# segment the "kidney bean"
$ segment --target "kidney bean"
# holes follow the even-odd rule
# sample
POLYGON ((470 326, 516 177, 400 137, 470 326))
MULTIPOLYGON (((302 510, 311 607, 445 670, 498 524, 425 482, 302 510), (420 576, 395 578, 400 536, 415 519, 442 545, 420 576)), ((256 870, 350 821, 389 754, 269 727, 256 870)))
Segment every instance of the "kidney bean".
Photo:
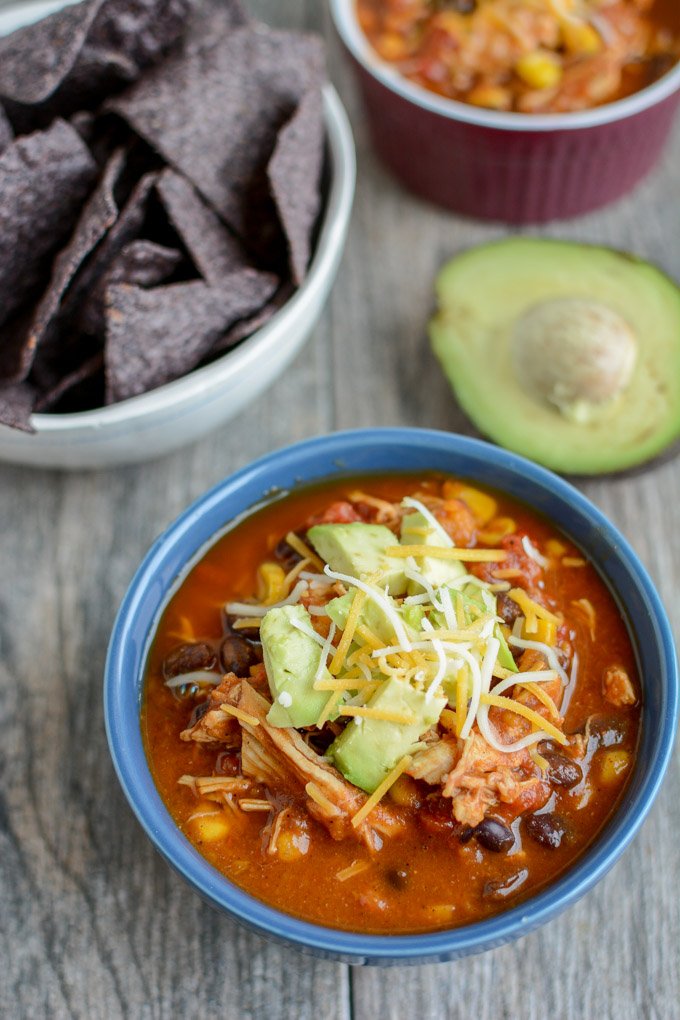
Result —
POLYGON ((206 643, 185 644, 172 651, 165 659, 163 665, 164 678, 169 679, 178 675, 198 670, 209 670, 213 668, 216 662, 216 656, 214 650, 206 643))
POLYGON ((240 677, 248 677, 250 665, 255 665, 258 659, 252 646, 242 637, 229 635, 224 638, 220 647, 220 660, 221 666, 225 673, 231 672, 240 677))
POLYGON ((514 837, 512 831, 504 824, 496 819, 488 817, 476 826, 474 833, 476 840, 486 849, 494 853, 505 852, 511 848, 514 843, 514 837))
POLYGON ((554 813, 539 814, 529 815, 524 821, 524 825, 529 836, 541 845, 550 849, 558 849, 566 833, 566 827, 562 819, 554 813))
POLYGON ((551 784, 571 789, 580 783, 584 777, 581 767, 572 759, 559 751, 546 751, 544 756, 548 763, 547 778, 551 784))

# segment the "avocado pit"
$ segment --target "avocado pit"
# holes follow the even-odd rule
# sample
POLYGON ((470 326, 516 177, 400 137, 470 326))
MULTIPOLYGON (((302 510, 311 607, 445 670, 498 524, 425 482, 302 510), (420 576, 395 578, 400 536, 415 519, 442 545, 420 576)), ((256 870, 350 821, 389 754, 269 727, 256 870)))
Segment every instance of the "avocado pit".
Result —
POLYGON ((541 302, 530 307, 515 323, 510 339, 512 363, 519 382, 530 395, 557 408, 564 417, 579 423, 587 423, 604 412, 624 393, 632 378, 637 358, 638 342, 630 326, 617 312, 600 302, 574 297, 563 297, 541 302))

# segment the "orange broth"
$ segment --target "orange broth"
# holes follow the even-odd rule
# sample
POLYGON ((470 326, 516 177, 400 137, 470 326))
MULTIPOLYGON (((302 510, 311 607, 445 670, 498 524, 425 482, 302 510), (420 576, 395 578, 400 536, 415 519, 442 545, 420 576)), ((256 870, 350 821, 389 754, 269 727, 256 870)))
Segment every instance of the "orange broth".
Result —
MULTIPOLYGON (((539 891, 567 869, 593 840, 615 808, 632 769, 640 722, 640 705, 616 709, 603 699, 601 672, 614 661, 627 669, 639 693, 635 656, 625 622, 608 589, 591 564, 546 570, 545 594, 555 599, 570 624, 570 638, 579 655, 578 683, 566 713, 565 733, 580 731, 593 714, 616 719, 620 738, 617 746, 631 762, 612 783, 603 783, 599 768, 608 741, 583 763, 584 780, 571 790, 557 788, 550 805, 567 822, 571 837, 550 850, 523 835, 518 819, 513 828, 517 843, 509 854, 488 853, 474 840, 462 844, 444 824, 423 826, 414 808, 399 807, 406 828, 372 855, 360 842, 335 842, 321 825, 309 819, 309 851, 297 861, 285 862, 263 853, 266 814, 226 811, 231 831, 222 840, 202 842, 191 819, 197 808, 194 792, 177 782, 182 775, 212 775, 221 749, 180 741, 179 734, 187 725, 195 701, 177 696, 164 685, 162 663, 169 652, 184 640, 219 640, 223 633, 222 607, 228 599, 245 599, 255 595, 257 565, 269 558, 281 537, 356 488, 394 502, 415 491, 439 492, 443 476, 429 475, 341 479, 288 493, 255 512, 217 540, 185 578, 163 612, 149 656, 142 719, 146 752, 156 785, 178 827, 216 869, 253 896, 289 914, 333 928, 376 933, 415 933, 462 925, 492 915, 539 891), (572 600, 588 598, 598 617, 594 641, 585 615, 572 607, 572 600), (336 875, 356 862, 366 862, 366 869, 342 881, 336 875)), ((565 547, 564 557, 581 558, 581 553, 543 517, 495 492, 500 515, 511 517, 537 546, 557 538, 565 547)))

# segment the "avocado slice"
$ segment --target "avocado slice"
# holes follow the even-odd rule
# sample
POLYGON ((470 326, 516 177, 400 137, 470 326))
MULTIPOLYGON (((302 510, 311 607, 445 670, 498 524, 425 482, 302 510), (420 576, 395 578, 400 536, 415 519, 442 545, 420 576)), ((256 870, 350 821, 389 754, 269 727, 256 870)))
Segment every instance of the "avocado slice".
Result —
POLYGON ((415 717, 415 723, 406 724, 371 718, 352 719, 328 750, 327 754, 332 757, 336 766, 346 779, 367 792, 373 792, 389 772, 429 728, 436 723, 448 699, 442 696, 427 698, 425 692, 418 691, 409 684, 391 677, 383 683, 367 703, 369 707, 415 717))
POLYGON ((432 345, 462 407, 480 430, 500 444, 561 472, 588 474, 621 471, 651 459, 680 436, 680 288, 651 264, 610 249, 544 239, 514 238, 469 250, 443 267, 436 282, 439 310, 429 327, 432 345))
MULTIPOLYGON (((460 561, 424 556, 416 558, 417 568, 424 578, 435 588, 453 581, 462 576, 466 573, 466 568, 460 561)), ((401 527, 401 544, 409 545, 442 546, 442 536, 434 530, 431 524, 419 510, 402 518, 401 527)), ((408 594, 415 594, 424 590, 418 582, 408 580, 408 594)))
POLYGON ((406 578, 404 572, 404 560, 386 555, 386 549, 398 544, 395 536, 386 526, 354 522, 347 524, 331 524, 315 525, 309 529, 307 536, 316 551, 333 570, 356 577, 360 579, 378 573, 382 574, 381 587, 388 586, 389 595, 397 597, 406 593, 406 578))
MULTIPOLYGON (((381 606, 372 600, 367 600, 362 608, 359 618, 359 623, 364 625, 383 642, 387 645, 393 644, 395 640, 394 628, 381 606)), ((350 589, 347 593, 332 600, 325 607, 329 617, 341 630, 345 629, 349 613, 356 593, 356 589, 350 589)), ((398 604, 394 603, 395 612, 398 612, 398 604)))
MULTIPOLYGON (((260 630, 265 668, 273 701, 266 720, 274 727, 301 727, 315 725, 329 697, 328 691, 314 691, 313 686, 321 655, 321 647, 314 639, 294 626, 294 620, 308 629, 312 628, 311 617, 303 605, 289 605, 269 610, 263 618, 260 630)), ((330 679, 330 672, 325 668, 322 674, 324 679, 330 679)))

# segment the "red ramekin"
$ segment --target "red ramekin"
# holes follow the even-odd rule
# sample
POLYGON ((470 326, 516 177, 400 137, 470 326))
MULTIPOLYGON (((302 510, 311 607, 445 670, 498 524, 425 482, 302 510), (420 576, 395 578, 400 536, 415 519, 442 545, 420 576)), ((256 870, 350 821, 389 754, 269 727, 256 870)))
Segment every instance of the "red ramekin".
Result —
POLYGON ((596 209, 625 195, 654 167, 666 142, 680 97, 680 64, 648 87, 624 99, 581 112, 557 114, 519 114, 482 109, 439 96, 405 78, 374 51, 358 24, 354 0, 329 0, 336 29, 354 64, 374 145, 383 161, 406 187, 422 197, 464 215, 513 223, 535 223, 572 217, 596 209))

